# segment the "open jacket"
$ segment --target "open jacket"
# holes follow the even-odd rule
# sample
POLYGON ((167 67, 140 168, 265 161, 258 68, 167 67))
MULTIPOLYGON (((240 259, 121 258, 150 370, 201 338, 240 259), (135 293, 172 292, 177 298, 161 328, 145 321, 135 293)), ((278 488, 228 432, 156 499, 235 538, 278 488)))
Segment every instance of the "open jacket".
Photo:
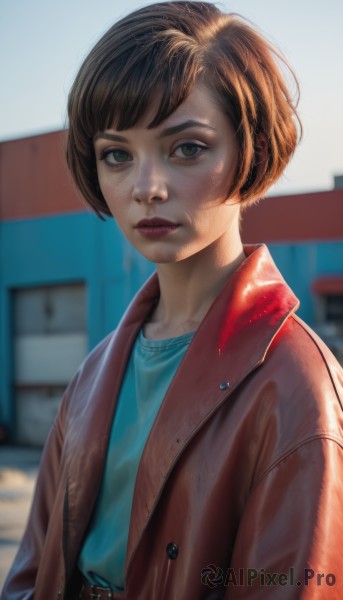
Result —
MULTIPOLYGON (((126 561, 125 591, 120 597, 130 600, 271 599, 343 599, 343 533, 342 370, 327 348, 294 314, 299 302, 282 279, 265 246, 247 247, 247 258, 227 282, 198 329, 164 399, 144 449, 135 483, 126 561)), ((131 347, 159 292, 157 276, 153 275, 134 299, 114 334, 109 335, 87 358, 67 389, 44 451, 33 504, 26 532, 2 593, 1 600, 55 600, 69 597, 68 589, 99 490, 111 426, 121 382, 131 347)))

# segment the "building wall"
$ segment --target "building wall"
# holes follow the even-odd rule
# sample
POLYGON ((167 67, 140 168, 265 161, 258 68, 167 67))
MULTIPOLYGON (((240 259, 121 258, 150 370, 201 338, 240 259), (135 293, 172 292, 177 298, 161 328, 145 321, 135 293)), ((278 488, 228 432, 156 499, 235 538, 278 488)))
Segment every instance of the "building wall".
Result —
POLYGON ((76 192, 66 165, 64 153, 65 143, 65 131, 59 131, 12 141, 0 143, 0 221, 30 218, 59 214, 67 214, 84 210, 85 208, 82 198, 76 192))
POLYGON ((322 335, 329 345, 334 341, 332 348, 340 345, 339 358, 343 361, 343 188, 338 188, 333 190, 286 196, 270 197, 251 207, 243 214, 242 229, 242 237, 246 242, 256 243, 262 240, 267 242, 275 261, 281 272, 300 300, 299 315, 322 335), (338 296, 341 308, 339 322, 334 332, 333 322, 328 329, 323 322, 323 317, 327 295, 333 293, 338 296), (331 340, 329 336, 339 338, 341 340, 331 340), (316 293, 320 288, 321 294, 316 293))
POLYGON ((343 279, 343 241, 337 241, 332 242, 328 241, 313 242, 283 243, 268 243, 268 246, 277 265, 287 282, 300 300, 300 306, 297 314, 310 325, 315 328, 317 324, 317 297, 313 290, 314 283, 320 278, 329 278, 332 274, 343 279))
POLYGON ((0 352, 1 366, 0 389, 0 422, 10 427, 14 434, 16 427, 16 407, 14 399, 14 379, 15 375, 14 350, 13 295, 15 291, 40 287, 81 283, 85 285, 87 302, 87 350, 91 349, 110 331, 115 327, 135 292, 152 271, 154 267, 139 256, 125 241, 113 221, 102 222, 95 216, 86 212, 74 214, 5 221, 0 223, 0 272, 1 276, 0 291, 0 352))
MULTIPOLYGON (((153 270, 153 265, 138 255, 123 238, 115 224, 110 218, 103 222, 87 209, 73 186, 64 159, 64 131, 0 144, 0 362, 1 366, 0 389, 0 423, 10 428, 13 440, 19 432, 18 422, 19 402, 15 384, 18 371, 15 328, 14 299, 19 290, 42 289, 47 286, 84 285, 86 293, 86 352, 92 348, 110 331, 115 327, 135 292, 153 270)), ((318 299, 311 288, 317 279, 332 276, 343 279, 343 189, 324 192, 266 199, 243 214, 242 235, 246 243, 266 242, 280 270, 301 301, 299 315, 312 326, 318 321, 318 299)), ((26 420, 32 418, 21 441, 25 443, 41 443, 56 409, 56 397, 51 393, 51 403, 38 399, 35 406, 36 416, 42 411, 47 411, 47 418, 40 423, 40 434, 35 428, 32 404, 27 403, 26 420)))

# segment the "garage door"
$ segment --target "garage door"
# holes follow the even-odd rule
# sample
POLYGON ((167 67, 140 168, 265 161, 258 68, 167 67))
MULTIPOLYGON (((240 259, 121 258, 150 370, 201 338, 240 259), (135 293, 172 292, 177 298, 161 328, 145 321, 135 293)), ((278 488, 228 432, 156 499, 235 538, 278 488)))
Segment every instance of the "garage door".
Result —
POLYGON ((14 395, 16 419, 16 441, 22 444, 43 445, 59 405, 64 389, 87 353, 86 310, 86 290, 83 284, 41 287, 15 290, 13 294, 14 362, 14 395))

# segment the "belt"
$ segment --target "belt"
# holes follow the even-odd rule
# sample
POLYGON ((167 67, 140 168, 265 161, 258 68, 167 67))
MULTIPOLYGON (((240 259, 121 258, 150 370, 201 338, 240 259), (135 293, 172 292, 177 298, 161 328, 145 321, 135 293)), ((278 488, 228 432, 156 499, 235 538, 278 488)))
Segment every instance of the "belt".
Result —
POLYGON ((111 591, 110 589, 98 586, 92 585, 84 578, 82 578, 82 582, 81 589, 77 598, 79 600, 124 600, 124 593, 111 591))

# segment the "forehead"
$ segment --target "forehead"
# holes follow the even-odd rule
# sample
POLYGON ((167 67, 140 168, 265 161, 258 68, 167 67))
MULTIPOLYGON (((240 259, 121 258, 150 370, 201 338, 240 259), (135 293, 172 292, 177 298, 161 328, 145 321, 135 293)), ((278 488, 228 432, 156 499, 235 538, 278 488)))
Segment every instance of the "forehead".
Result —
MULTIPOLYGON (((231 124, 229 118, 225 115, 215 94, 210 87, 202 83, 196 83, 184 101, 168 116, 156 126, 153 128, 164 128, 169 126, 173 126, 186 121, 198 121, 210 125, 215 121, 222 120, 231 124)), ((152 125, 160 107, 161 97, 161 93, 157 93, 155 98, 149 103, 149 107, 138 121, 131 129, 139 128, 150 129, 152 125)), ((112 129, 116 129, 115 123, 112 129)))

